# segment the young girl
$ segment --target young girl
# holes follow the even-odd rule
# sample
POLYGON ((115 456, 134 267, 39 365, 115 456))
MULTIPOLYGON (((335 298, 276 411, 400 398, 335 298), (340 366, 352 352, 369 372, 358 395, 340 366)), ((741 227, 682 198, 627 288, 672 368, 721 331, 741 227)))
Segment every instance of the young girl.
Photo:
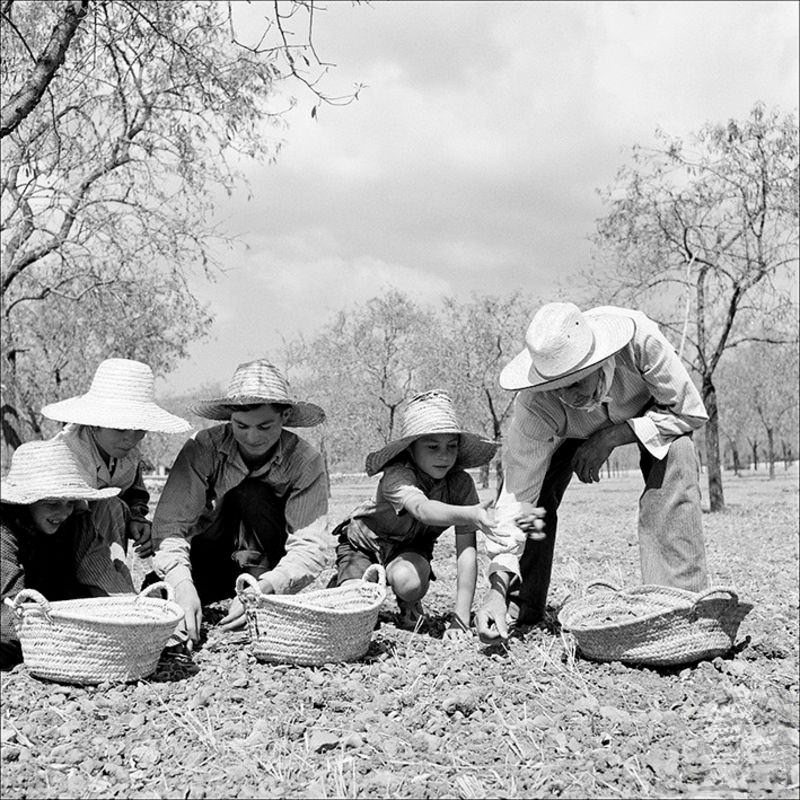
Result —
POLYGON ((469 631, 471 609, 477 578, 476 529, 488 534, 494 529, 487 503, 480 504, 474 481, 464 470, 489 463, 497 448, 497 444, 462 430, 455 415, 451 399, 444 392, 430 391, 410 399, 401 420, 399 438, 366 457, 366 473, 371 476, 383 471, 374 499, 362 504, 333 531, 340 536, 337 551, 338 585, 360 578, 371 563, 379 562, 386 567, 387 581, 394 591, 400 611, 400 625, 413 628, 423 612, 420 600, 426 593, 432 578, 431 561, 435 542, 445 529, 455 525, 457 564, 457 585, 455 607, 446 636, 451 639, 469 631))
POLYGON ((128 568, 119 569, 112 563, 107 545, 95 532, 86 502, 108 499, 120 493, 118 488, 96 489, 88 484, 80 466, 65 443, 56 439, 23 443, 13 454, 8 475, 0 483, 0 640, 0 663, 5 667, 21 660, 20 647, 13 624, 13 610, 2 601, 25 588, 36 589, 50 601, 134 592, 128 568))
POLYGON ((91 504, 95 527, 108 541, 113 557, 124 561, 128 539, 132 540, 139 556, 145 558, 152 555, 151 525, 148 519, 149 495, 142 477, 142 464, 139 444, 147 432, 180 433, 190 430, 189 423, 159 407, 154 400, 154 376, 148 364, 129 359, 111 358, 100 362, 87 393, 45 406, 42 410, 43 416, 69 424, 56 436, 67 444, 86 471, 90 481, 96 488, 115 487, 120 489, 119 497, 106 502, 91 504))

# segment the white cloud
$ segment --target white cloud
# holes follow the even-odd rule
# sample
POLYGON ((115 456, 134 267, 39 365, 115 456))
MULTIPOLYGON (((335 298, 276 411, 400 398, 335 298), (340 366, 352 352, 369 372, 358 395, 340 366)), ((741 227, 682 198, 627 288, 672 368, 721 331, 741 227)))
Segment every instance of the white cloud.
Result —
POLYGON ((322 107, 316 122, 310 119, 311 96, 303 94, 284 134, 285 144, 275 165, 250 169, 252 200, 242 190, 220 205, 220 219, 251 248, 225 254, 228 271, 212 288, 197 286, 217 313, 216 344, 197 351, 182 373, 217 370, 221 353, 230 364, 274 346, 276 330, 313 332, 330 312, 394 286, 431 300, 443 293, 522 288, 550 292, 558 280, 587 265, 588 237, 603 209, 594 189, 610 184, 630 145, 650 142, 657 126, 682 136, 710 121, 745 116, 757 99, 790 112, 798 103, 798 4, 777 2, 493 2, 401 2, 354 6, 332 2, 316 19, 316 45, 321 57, 339 64, 325 80, 331 94, 345 93, 358 81, 368 85, 357 103, 341 109, 322 107))

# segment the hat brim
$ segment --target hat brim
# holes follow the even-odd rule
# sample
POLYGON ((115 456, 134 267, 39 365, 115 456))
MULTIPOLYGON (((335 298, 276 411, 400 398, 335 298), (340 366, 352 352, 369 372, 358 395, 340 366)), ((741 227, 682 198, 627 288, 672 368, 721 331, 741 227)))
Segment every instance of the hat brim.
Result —
POLYGON ((37 489, 5 481, 0 481, 0 498, 3 503, 15 505, 27 505, 44 500, 85 500, 90 501, 107 499, 118 495, 121 490, 117 487, 109 487, 101 489, 93 489, 87 485, 85 490, 76 488, 66 491, 60 492, 49 489, 37 489))
POLYGON ((98 400, 83 395, 47 405, 40 410, 46 418, 62 422, 111 428, 123 430, 141 430, 164 433, 183 433, 191 430, 191 425, 185 420, 164 410, 154 403, 115 401, 105 401, 101 403, 98 400))
POLYGON ((320 407, 311 403, 291 401, 284 399, 253 396, 236 396, 200 401, 190 404, 189 409, 198 416, 208 419, 219 421, 225 421, 230 420, 232 412, 231 407, 270 404, 289 405, 291 409, 288 419, 284 423, 284 427, 313 427, 325 421, 325 411, 320 407))
POLYGON ((567 371, 557 376, 545 377, 538 373, 533 364, 529 351, 525 349, 512 359, 501 371, 499 381, 501 388, 511 391, 526 389, 542 392, 564 387, 578 381, 596 369, 601 362, 620 351, 631 341, 635 331, 635 323, 630 317, 614 314, 597 314, 587 311, 585 315, 595 337, 595 346, 589 361, 581 364, 578 368, 567 371))
MULTIPOLYGON (((459 454, 454 466, 464 469, 480 466, 490 462, 498 449, 499 444, 472 433, 458 430, 445 431, 437 430, 435 434, 450 433, 459 435, 459 454)), ((382 471, 387 464, 415 441, 427 435, 433 434, 424 432, 412 436, 406 437, 390 442, 382 448, 367 455, 365 465, 367 475, 372 476, 382 471)))

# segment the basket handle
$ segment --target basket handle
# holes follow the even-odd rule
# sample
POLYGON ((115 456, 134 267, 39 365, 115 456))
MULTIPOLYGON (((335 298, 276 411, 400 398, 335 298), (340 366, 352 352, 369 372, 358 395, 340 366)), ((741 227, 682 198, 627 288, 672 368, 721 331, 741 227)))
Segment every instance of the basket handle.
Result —
POLYGON ((370 576, 374 573, 378 576, 376 581, 380 587, 385 588, 386 584, 386 576, 384 567, 381 564, 375 563, 368 566, 363 575, 361 580, 368 581, 368 575, 370 576))
POLYGON ((13 609, 17 617, 22 618, 24 611, 22 605, 26 600, 31 600, 41 608, 45 616, 50 620, 51 607, 49 602, 41 593, 34 589, 28 588, 22 590, 12 599, 6 598, 4 602, 13 609))
POLYGON ((174 592, 171 586, 166 581, 160 581, 149 585, 137 595, 137 601, 152 594, 154 590, 165 590, 168 601, 173 601, 174 597, 174 592))
POLYGON ((585 585, 584 589, 584 593, 596 587, 605 587, 610 589, 615 592, 620 592, 620 588, 618 585, 602 580, 596 580, 592 581, 585 585))
POLYGON ((698 595, 694 602, 694 607, 704 600, 716 594, 727 594, 730 596, 729 605, 737 605, 739 601, 738 595, 736 591, 729 587, 712 587, 705 590, 698 595))
POLYGON ((242 573, 237 577, 235 587, 237 595, 242 595, 247 588, 252 588, 259 597, 263 594, 257 581, 253 576, 248 573, 242 573))

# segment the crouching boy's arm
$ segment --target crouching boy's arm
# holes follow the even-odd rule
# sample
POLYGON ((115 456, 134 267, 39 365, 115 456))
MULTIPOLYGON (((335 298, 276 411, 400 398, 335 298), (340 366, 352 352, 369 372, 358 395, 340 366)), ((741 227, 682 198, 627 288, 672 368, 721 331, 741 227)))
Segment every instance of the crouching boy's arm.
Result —
POLYGON ((297 592, 316 579, 332 559, 332 538, 328 534, 328 506, 327 485, 322 457, 318 454, 306 463, 287 497, 285 507, 287 538, 285 547, 286 553, 274 567, 260 576, 260 581, 277 594, 289 594, 297 592))
POLYGON ((471 610, 475 592, 477 579, 477 566, 476 535, 474 531, 470 533, 456 533, 457 584, 454 613, 449 627, 445 633, 445 638, 459 638, 469 631, 471 610))

